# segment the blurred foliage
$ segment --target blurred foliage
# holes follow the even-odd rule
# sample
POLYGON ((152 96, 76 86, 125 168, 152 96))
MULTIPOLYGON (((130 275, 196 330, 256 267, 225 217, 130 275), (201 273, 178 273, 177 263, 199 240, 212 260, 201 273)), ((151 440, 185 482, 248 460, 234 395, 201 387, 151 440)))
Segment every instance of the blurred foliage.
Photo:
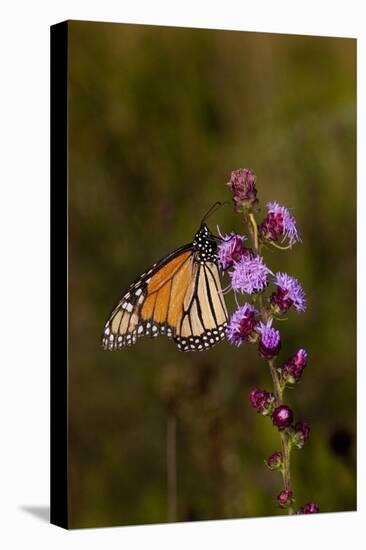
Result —
MULTIPOLYGON (((270 387, 269 371, 252 346, 237 349, 224 342, 207 353, 182 354, 165 338, 139 340, 135 347, 115 353, 102 352, 99 340, 109 312, 134 277, 172 249, 191 241, 204 213, 215 201, 231 199, 225 184, 232 170, 244 166, 255 170, 261 204, 274 199, 292 208, 302 232, 303 243, 290 252, 268 251, 266 258, 273 270, 285 270, 301 280, 308 294, 308 310, 303 316, 291 313, 289 321, 281 326, 283 338, 282 360, 301 346, 308 350, 310 360, 300 387, 286 395, 298 418, 311 422, 311 439, 303 450, 294 452, 292 463, 293 483, 298 505, 315 499, 324 512, 355 510, 355 424, 356 420, 355 331, 356 308, 355 255, 355 154, 356 41, 345 39, 80 22, 69 23, 69 359, 70 523, 77 527, 164 522, 168 519, 166 444, 168 417, 174 414, 177 420, 177 521, 275 515, 280 513, 274 500, 281 487, 280 475, 266 470, 263 461, 279 446, 279 437, 269 421, 249 409, 248 392, 254 386, 270 387)), ((244 231, 240 217, 227 206, 210 219, 212 229, 244 231)))

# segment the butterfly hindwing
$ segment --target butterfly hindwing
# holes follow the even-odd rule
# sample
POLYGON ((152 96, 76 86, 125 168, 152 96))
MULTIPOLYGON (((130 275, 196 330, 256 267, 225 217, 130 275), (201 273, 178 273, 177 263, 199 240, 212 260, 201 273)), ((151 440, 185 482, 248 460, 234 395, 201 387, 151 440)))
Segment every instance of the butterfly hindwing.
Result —
POLYGON ((179 349, 183 351, 203 351, 212 347, 224 338, 226 329, 228 316, 225 302, 222 294, 221 285, 216 264, 211 262, 201 264, 196 262, 195 267, 197 272, 192 282, 194 288, 189 290, 186 296, 182 317, 174 338, 179 349))

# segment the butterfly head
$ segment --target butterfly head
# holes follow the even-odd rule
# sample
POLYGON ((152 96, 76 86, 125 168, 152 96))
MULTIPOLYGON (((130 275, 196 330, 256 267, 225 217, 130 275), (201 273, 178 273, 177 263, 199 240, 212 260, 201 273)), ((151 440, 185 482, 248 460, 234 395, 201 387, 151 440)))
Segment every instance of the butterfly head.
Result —
POLYGON ((193 243, 193 248, 195 252, 197 260, 203 263, 211 261, 211 262, 215 262, 217 257, 217 244, 215 238, 209 229, 206 224, 203 223, 198 231, 195 236, 193 243))

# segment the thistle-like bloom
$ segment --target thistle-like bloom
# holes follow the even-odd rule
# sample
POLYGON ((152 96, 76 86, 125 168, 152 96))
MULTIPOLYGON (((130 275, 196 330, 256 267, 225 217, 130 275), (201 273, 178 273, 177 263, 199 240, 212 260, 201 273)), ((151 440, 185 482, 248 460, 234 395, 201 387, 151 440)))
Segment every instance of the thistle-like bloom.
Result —
POLYGON ((232 316, 226 331, 226 335, 229 342, 237 346, 247 342, 254 343, 257 339, 258 336, 255 330, 257 323, 255 316, 257 312, 251 304, 245 303, 244 305, 238 308, 232 316))
POLYGON ((268 283, 267 276, 272 273, 264 263, 262 256, 252 256, 249 254, 240 258, 240 261, 235 263, 234 266, 233 271, 229 272, 232 282, 232 289, 237 292, 251 294, 262 292, 266 287, 268 283))
POLYGON ((271 359, 277 355, 281 347, 280 332, 276 329, 272 327, 272 319, 269 319, 266 323, 260 322, 257 327, 257 331, 259 332, 260 336, 259 348, 259 352, 262 357, 267 359, 271 359))
POLYGON ((280 470, 283 466, 283 457, 281 452, 277 451, 270 456, 265 463, 270 470, 280 470))
POLYGON ((292 491, 288 490, 283 490, 277 497, 278 502, 280 507, 285 507, 291 504, 293 501, 292 491))
POLYGON ((283 381, 290 384, 294 384, 300 380, 302 376, 303 371, 307 364, 307 353, 304 349, 300 349, 282 366, 281 371, 281 377, 283 381))
POLYGON ((274 409, 272 416, 272 422, 280 431, 283 430, 292 424, 293 420, 293 412, 287 405, 281 405, 274 409))
POLYGON ((315 502, 310 502, 303 506, 298 513, 301 514, 306 514, 319 513, 320 510, 318 504, 314 503, 315 502))
POLYGON ((305 311, 306 305, 305 293, 301 285, 297 279, 286 274, 287 273, 276 273, 273 283, 278 287, 276 292, 273 293, 271 297, 271 305, 276 313, 284 313, 293 305, 297 311, 305 311))
POLYGON ((249 249, 245 249, 244 242, 246 240, 246 236, 241 236, 233 232, 229 235, 222 236, 222 240, 218 247, 218 251, 217 253, 219 266, 223 271, 233 266, 234 263, 239 261, 243 255, 249 253, 249 249))
POLYGON ((274 404, 275 399, 273 393, 257 388, 256 388, 251 391, 249 396, 251 404, 255 410, 259 413, 263 415, 268 415, 272 412, 274 404))
POLYGON ((282 242, 287 240, 289 245, 291 246, 296 242, 301 240, 297 228, 296 220, 295 219, 287 208, 278 204, 276 201, 271 203, 267 203, 268 212, 266 217, 259 227, 262 239, 269 241, 277 241, 280 237, 282 242))
POLYGON ((238 169, 231 173, 230 181, 226 184, 231 188, 233 195, 233 200, 236 211, 241 211, 245 207, 249 207, 257 201, 256 177, 253 171, 249 169, 238 169))
POLYGON ((305 421, 300 421, 298 422, 297 422, 293 429, 294 431, 292 438, 293 443, 299 448, 302 448, 307 440, 309 439, 310 429, 310 424, 305 421))

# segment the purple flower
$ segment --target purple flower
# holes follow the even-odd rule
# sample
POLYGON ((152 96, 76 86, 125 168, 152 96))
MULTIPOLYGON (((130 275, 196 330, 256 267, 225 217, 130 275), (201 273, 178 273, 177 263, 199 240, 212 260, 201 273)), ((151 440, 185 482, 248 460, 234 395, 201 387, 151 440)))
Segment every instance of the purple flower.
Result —
POLYGON ((278 451, 274 453, 269 457, 265 463, 270 470, 280 470, 283 466, 283 458, 282 453, 278 451))
POLYGON ((233 271, 229 272, 232 282, 232 289, 237 292, 252 294, 263 291, 267 285, 267 275, 272 273, 264 263, 262 256, 255 256, 247 255, 241 257, 239 261, 235 263, 233 271))
POLYGON ((293 443, 299 448, 302 448, 307 440, 309 439, 310 429, 310 424, 305 421, 300 421, 298 422, 297 422, 293 429, 294 431, 292 438, 293 443))
POLYGON ((274 409, 272 416, 272 421, 275 426, 280 430, 282 430, 291 425, 293 418, 293 412, 287 405, 281 405, 274 409))
POLYGON ((278 502, 280 507, 284 507, 290 505, 293 501, 292 495, 292 491, 288 490, 282 490, 277 497, 278 502))
POLYGON ((297 241, 301 241, 297 228, 296 221, 288 209, 284 206, 280 206, 276 201, 272 203, 267 203, 268 212, 266 217, 259 228, 262 238, 268 241, 275 241, 281 237, 282 242, 288 239, 288 244, 292 246, 297 241))
POLYGON ((232 316, 226 331, 226 336, 230 343, 239 346, 246 342, 255 342, 257 338, 257 335, 255 330, 257 323, 255 316, 257 312, 251 304, 245 303, 244 305, 238 308, 232 316))
POLYGON ((218 248, 218 262, 219 266, 223 271, 233 266, 234 263, 239 261, 242 256, 249 252, 249 249, 245 249, 244 242, 247 237, 238 235, 233 232, 229 235, 222 236, 222 240, 218 248))
POLYGON ((261 336, 259 346, 259 352, 262 357, 267 359, 271 359, 277 355, 281 347, 280 332, 276 329, 272 327, 272 319, 269 319, 266 323, 260 322, 257 327, 257 330, 261 336))
POLYGON ((276 292, 271 295, 271 304, 277 313, 283 313, 289 309, 293 304, 297 311, 305 311, 306 307, 306 302, 304 290, 296 278, 290 276, 285 273, 277 272, 273 282, 278 288, 276 292))
POLYGON ((304 349, 300 349, 282 366, 281 371, 281 376, 283 381, 287 383, 294 384, 299 381, 302 375, 304 369, 307 364, 307 353, 304 349))
POLYGON ((271 413, 273 409, 274 399, 274 395, 271 393, 261 389, 256 388, 251 391, 249 396, 251 404, 255 410, 259 413, 263 415, 267 415, 271 413))
POLYGON ((230 181, 227 184, 232 190, 234 206, 237 211, 241 211, 245 207, 249 207, 257 201, 256 177, 253 171, 249 169, 238 169, 231 173, 230 181))
POLYGON ((318 504, 314 503, 315 502, 312 502, 308 503, 300 509, 299 514, 308 514, 319 513, 320 510, 318 504))

